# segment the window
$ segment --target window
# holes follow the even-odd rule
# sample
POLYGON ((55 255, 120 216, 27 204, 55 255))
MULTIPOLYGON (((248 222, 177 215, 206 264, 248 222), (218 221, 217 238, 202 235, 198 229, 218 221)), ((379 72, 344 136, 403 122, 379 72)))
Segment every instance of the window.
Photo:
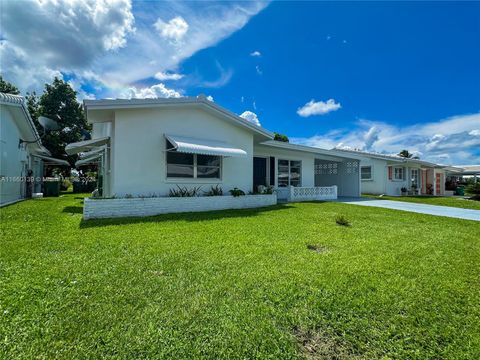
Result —
POLYGON ((417 169, 411 169, 411 185, 417 188, 419 187, 419 170, 417 169))
POLYGON ((173 148, 173 145, 167 141, 167 177, 170 178, 187 178, 220 179, 221 158, 218 156, 202 155, 182 153, 172 150, 168 150, 173 148))
POLYGON ((361 180, 372 180, 372 166, 362 166, 361 169, 361 180))
POLYGON ((301 161, 286 160, 282 160, 278 159, 278 186, 283 187, 292 186, 297 187, 301 186, 301 161))
POLYGON ((404 180, 404 168, 402 167, 395 167, 394 170, 394 180, 404 180))

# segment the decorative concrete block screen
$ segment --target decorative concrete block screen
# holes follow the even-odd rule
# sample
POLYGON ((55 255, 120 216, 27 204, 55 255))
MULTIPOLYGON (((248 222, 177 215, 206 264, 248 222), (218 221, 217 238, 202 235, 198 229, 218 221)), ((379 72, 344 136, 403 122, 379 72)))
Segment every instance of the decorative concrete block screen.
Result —
POLYGON ((315 159, 315 186, 320 187, 327 187, 335 185, 337 186, 337 196, 343 196, 356 197, 360 196, 360 185, 359 164, 359 160, 349 160, 338 162, 320 159, 315 159))
POLYGON ((298 201, 321 200, 332 200, 337 199, 337 186, 331 186, 329 187, 291 187, 290 200, 293 202, 298 201))
POLYGON ((180 197, 148 198, 96 199, 86 198, 84 202, 83 215, 83 219, 126 217, 139 217, 170 213, 211 211, 216 210, 237 209, 254 208, 270 206, 277 204, 277 198, 276 194, 269 194, 267 195, 248 195, 236 197, 230 196, 194 197, 180 197))
POLYGON ((338 163, 334 162, 326 162, 322 163, 316 163, 315 166, 315 175, 337 175, 338 171, 338 163))

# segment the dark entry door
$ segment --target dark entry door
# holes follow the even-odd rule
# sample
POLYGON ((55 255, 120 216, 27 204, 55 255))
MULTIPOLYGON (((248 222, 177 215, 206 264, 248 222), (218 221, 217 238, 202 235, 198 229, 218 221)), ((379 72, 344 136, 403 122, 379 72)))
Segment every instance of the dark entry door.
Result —
POLYGON ((253 159, 253 186, 255 191, 256 191, 258 186, 261 185, 267 186, 267 158, 255 157, 253 159))

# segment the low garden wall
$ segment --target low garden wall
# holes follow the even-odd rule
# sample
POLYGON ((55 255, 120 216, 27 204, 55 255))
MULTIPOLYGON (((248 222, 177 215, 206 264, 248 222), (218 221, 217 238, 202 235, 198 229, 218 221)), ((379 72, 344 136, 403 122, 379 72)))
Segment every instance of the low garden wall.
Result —
POLYGON ((277 204, 277 198, 276 194, 264 194, 260 195, 248 195, 235 197, 231 196, 178 197, 140 198, 100 199, 85 198, 83 212, 83 218, 86 219, 124 217, 139 217, 170 213, 211 211, 216 210, 237 209, 254 208, 270 206, 277 204))

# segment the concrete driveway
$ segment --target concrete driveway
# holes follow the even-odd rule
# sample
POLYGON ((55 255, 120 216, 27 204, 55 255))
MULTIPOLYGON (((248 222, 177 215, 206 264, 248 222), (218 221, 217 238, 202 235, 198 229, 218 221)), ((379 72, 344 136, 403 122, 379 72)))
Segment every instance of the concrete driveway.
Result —
POLYGON ((367 199, 363 198, 340 198, 336 201, 350 204, 364 206, 378 207, 425 214, 470 220, 480 221, 480 210, 465 209, 452 207, 431 205, 425 204, 404 202, 400 201, 367 199))

